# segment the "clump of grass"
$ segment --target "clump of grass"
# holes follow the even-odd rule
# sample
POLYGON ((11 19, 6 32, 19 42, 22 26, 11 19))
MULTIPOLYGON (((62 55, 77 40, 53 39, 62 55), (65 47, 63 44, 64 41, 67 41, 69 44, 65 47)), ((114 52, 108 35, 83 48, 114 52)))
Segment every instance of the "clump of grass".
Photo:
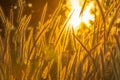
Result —
MULTIPOLYGON (((114 1, 110 5, 105 8, 103 6, 102 2, 99 2, 99 0, 95 0, 96 5, 95 10, 101 14, 97 15, 95 14, 97 13, 93 13, 95 16, 95 20, 89 30, 84 23, 80 25, 81 27, 76 35, 74 31, 73 27, 70 23, 70 21, 71 17, 74 12, 74 10, 71 14, 63 23, 62 14, 60 14, 60 13, 62 9, 64 0, 60 0, 59 4, 55 11, 53 13, 51 18, 45 21, 45 17, 47 10, 48 4, 46 3, 43 10, 41 19, 38 26, 29 26, 29 23, 31 19, 31 14, 29 15, 25 15, 23 14, 23 10, 24 8, 22 4, 22 0, 19 0, 18 3, 20 8, 19 13, 17 19, 17 26, 14 22, 14 14, 12 10, 12 8, 10 12, 10 18, 6 17, 1 7, 0 8, 0 17, 3 25, 1 26, 5 29, 1 29, 0 38, 0 79, 3 80, 38 80, 119 80, 120 76, 120 68, 119 70, 120 64, 120 40, 119 36, 120 38, 119 18, 120 5, 119 0, 114 1)), ((84 1, 82 12, 80 13, 81 15, 84 11, 85 6, 87 6, 87 0, 84 1)))

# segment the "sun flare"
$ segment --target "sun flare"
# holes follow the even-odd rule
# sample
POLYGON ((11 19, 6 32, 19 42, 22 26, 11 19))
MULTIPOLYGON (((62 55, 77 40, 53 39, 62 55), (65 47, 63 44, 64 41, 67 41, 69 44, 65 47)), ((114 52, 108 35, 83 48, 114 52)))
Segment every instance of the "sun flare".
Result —
POLYGON ((80 27, 80 23, 83 22, 89 27, 90 25, 90 20, 93 21, 94 21, 94 15, 90 13, 91 9, 95 8, 94 7, 94 3, 92 2, 88 4, 83 12, 83 13, 80 17, 81 7, 82 9, 81 5, 82 6, 81 4, 84 2, 80 0, 70 0, 71 7, 71 11, 73 11, 74 9, 74 11, 71 18, 71 24, 73 25, 74 29, 78 29, 76 28, 80 27))

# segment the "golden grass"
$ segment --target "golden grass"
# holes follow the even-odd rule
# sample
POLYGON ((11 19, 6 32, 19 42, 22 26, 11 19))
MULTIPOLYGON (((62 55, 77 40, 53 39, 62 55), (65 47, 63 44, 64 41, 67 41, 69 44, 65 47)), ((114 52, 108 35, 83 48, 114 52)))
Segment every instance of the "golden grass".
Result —
MULTIPOLYGON (((101 14, 97 15, 95 14, 97 13, 93 13, 95 16, 95 20, 89 30, 84 23, 81 24, 81 28, 78 30, 77 35, 74 31, 73 26, 69 24, 71 17, 74 12, 74 10, 69 17, 69 18, 64 21, 62 21, 62 14, 59 13, 61 12, 63 5, 63 1, 65 0, 60 0, 58 7, 56 9, 52 15, 51 18, 46 21, 45 22, 45 17, 47 10, 48 4, 46 3, 43 10, 41 19, 39 23, 39 26, 29 26, 29 23, 31 19, 32 15, 26 15, 22 14, 24 9, 22 4, 22 0, 19 0, 18 2, 20 9, 18 13, 17 21, 18 25, 15 25, 14 20, 13 22, 14 14, 11 8, 10 13, 10 18, 6 17, 1 7, 0 8, 0 16, 4 29, 1 29, 0 38, 0 80, 119 80, 120 78, 120 34, 119 32, 120 28, 118 24, 120 24, 119 20, 120 10, 120 1, 118 0, 113 0, 113 3, 109 4, 111 5, 106 7, 109 9, 104 9, 103 5, 99 0, 95 0, 96 4, 95 10, 101 14)), ((84 7, 87 6, 87 0, 85 0, 80 15, 84 12, 84 7)))

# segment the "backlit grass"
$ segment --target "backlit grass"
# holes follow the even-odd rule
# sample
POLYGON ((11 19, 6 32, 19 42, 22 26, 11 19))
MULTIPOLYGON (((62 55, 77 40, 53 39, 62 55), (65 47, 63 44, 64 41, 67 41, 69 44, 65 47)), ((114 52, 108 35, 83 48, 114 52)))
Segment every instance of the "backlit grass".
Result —
MULTIPOLYGON (((77 25, 78 27, 77 32, 74 28, 74 25, 70 23, 72 21, 75 10, 68 10, 69 14, 65 17, 61 12, 63 8, 64 3, 63 5, 64 0, 60 0, 58 5, 53 13, 49 19, 45 20, 46 13, 47 11, 48 3, 46 3, 42 12, 41 11, 42 15, 38 26, 29 25, 32 15, 33 14, 27 15, 23 14, 24 10, 24 8, 22 4, 22 0, 18 0, 18 4, 19 8, 17 16, 18 16, 14 22, 14 16, 15 16, 12 9, 10 11, 10 17, 6 17, 3 10, 1 5, 0 10, 0 18, 2 23, 0 31, 0 80, 119 80, 120 78, 120 12, 119 14, 120 8, 120 1, 118 0, 107 0, 109 2, 105 2, 106 0, 93 0, 94 4, 95 4, 92 12, 90 13, 95 16, 94 17, 94 21, 90 21, 89 25, 87 25, 84 21, 77 25), (110 4, 110 1, 114 1, 112 2, 110 4)), ((91 1, 89 0, 84 0, 83 4, 81 4, 81 11, 79 16, 85 15, 84 14, 84 12, 86 8, 91 1)))

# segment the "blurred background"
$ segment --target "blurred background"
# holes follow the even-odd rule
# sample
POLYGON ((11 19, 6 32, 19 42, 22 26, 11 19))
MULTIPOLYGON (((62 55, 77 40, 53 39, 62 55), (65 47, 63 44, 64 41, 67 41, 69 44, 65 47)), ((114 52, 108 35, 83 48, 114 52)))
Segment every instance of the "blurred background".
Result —
MULTIPOLYGON (((51 15, 57 6, 59 2, 59 0, 51 0, 53 1, 49 0, 23 0, 24 10, 24 14, 28 14, 26 15, 32 14, 32 19, 30 20, 32 20, 30 24, 34 25, 38 24, 37 23, 40 19, 44 5, 47 3, 48 3, 48 7, 46 16, 47 20, 50 16, 50 13, 51 15)), ((13 9, 14 13, 14 14, 18 14, 14 12, 18 12, 16 10, 20 9, 18 7, 17 0, 0 0, 0 6, 1 6, 3 10, 5 15, 8 17, 9 17, 10 9, 13 9)), ((14 15, 15 18, 17 15, 14 15)))

